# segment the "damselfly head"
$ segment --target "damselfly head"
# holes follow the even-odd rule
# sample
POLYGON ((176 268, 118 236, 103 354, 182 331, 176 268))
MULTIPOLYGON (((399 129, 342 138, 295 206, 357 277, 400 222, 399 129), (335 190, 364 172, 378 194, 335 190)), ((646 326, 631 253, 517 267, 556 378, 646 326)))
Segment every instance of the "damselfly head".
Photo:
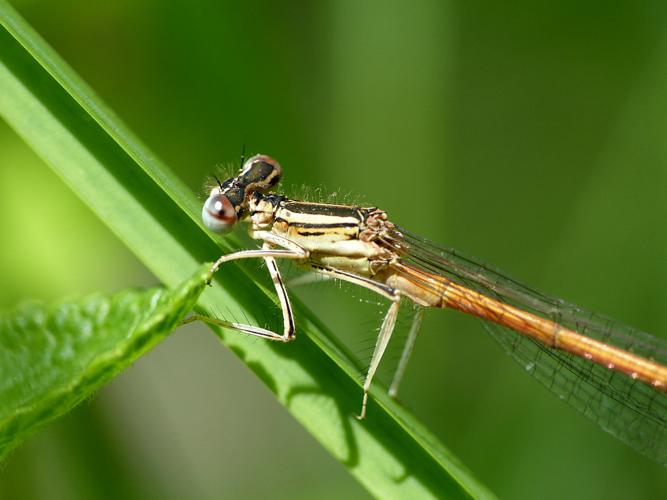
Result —
POLYGON ((202 209, 202 218, 205 225, 209 230, 218 233, 224 233, 230 231, 236 223, 240 219, 247 213, 247 204, 253 192, 265 193, 278 183, 282 175, 282 169, 277 161, 266 155, 258 154, 245 161, 236 177, 232 177, 222 182, 216 179, 218 185, 212 188, 209 195, 202 209))

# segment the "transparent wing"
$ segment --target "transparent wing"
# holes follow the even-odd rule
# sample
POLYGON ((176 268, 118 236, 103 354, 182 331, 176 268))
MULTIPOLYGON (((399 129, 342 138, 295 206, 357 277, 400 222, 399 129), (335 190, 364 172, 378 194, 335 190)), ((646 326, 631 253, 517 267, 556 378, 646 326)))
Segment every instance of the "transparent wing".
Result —
MULTIPOLYGON (((552 348, 503 326, 483 320, 485 328, 524 369, 562 399, 617 438, 663 465, 667 465, 667 395, 648 384, 566 352, 552 348)), ((571 330, 667 366, 667 341, 636 330, 619 322, 585 310, 527 287, 483 264, 449 249, 440 247, 401 228, 383 236, 383 242, 399 254, 403 263, 431 273, 440 275, 483 295, 555 322, 571 330)), ((417 285, 435 291, 433 283, 423 280, 417 285)), ((420 278, 411 275, 412 280, 420 278)))

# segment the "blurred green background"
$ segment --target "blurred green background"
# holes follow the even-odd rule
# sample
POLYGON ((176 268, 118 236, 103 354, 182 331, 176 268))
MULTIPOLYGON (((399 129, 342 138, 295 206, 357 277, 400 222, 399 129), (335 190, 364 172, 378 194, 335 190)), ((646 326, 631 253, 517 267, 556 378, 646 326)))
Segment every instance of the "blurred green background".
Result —
MULTIPOLYGON (((393 220, 429 238, 482 258, 528 284, 664 337, 667 333, 667 208, 667 5, 660 2, 415 2, 204 2, 129 0, 109 2, 23 0, 13 4, 138 135, 196 191, 217 163, 237 162, 244 142, 249 153, 264 152, 278 159, 285 170, 284 184, 325 186, 328 191, 353 192, 388 210, 393 220)), ((177 332, 89 402, 31 439, 10 457, 0 474, 0 497, 5 498, 338 498, 364 498, 368 494, 289 415, 255 377, 204 328, 194 326, 177 332)), ((666 471, 610 437, 546 391, 500 350, 477 322, 444 310, 429 313, 401 391, 401 399, 486 485, 503 498, 658 498, 667 495, 666 471)), ((27 298, 51 299, 98 290, 156 283, 146 269, 7 126, 0 123, 0 277, 0 306, 5 308, 27 298)), ((320 285, 310 293, 294 291, 317 309, 335 332, 357 326, 361 344, 370 341, 377 309, 353 306, 354 299, 320 285), (354 312, 342 322, 340 310, 354 312)))

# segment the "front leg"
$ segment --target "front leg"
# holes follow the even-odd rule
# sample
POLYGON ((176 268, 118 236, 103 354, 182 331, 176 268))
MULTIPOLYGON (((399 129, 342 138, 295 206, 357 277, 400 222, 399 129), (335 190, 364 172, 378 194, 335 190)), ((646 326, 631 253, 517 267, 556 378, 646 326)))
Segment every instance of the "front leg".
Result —
POLYGON ((288 342, 295 338, 295 331, 293 311, 276 262, 276 258, 299 260, 308 258, 309 252, 287 239, 268 232, 256 232, 255 236, 260 237, 264 242, 262 248, 257 250, 245 250, 222 256, 213 264, 212 271, 216 272, 223 263, 235 260, 251 258, 263 258, 269 270, 281 307, 283 319, 283 333, 279 334, 270 330, 259 327, 231 322, 198 314, 194 314, 184 320, 182 324, 199 321, 225 328, 233 329, 251 335, 275 341, 288 342), (282 246, 282 249, 273 249, 273 245, 282 246))
MULTIPOLYGON (((294 317, 290 301, 276 262, 275 257, 271 256, 265 256, 264 259, 270 274, 281 305, 283 320, 283 334, 281 339, 284 342, 292 341, 295 337, 294 317)), ((269 244, 264 242, 263 249, 269 249, 269 244)))
POLYGON ((250 234, 254 239, 261 239, 264 243, 261 250, 244 250, 221 256, 214 264, 212 268, 214 274, 223 263, 235 260, 251 258, 263 258, 267 257, 284 258, 294 260, 303 260, 309 258, 309 251, 288 239, 274 234, 267 231, 256 231, 250 234), (274 246, 283 247, 280 249, 273 249, 274 246))

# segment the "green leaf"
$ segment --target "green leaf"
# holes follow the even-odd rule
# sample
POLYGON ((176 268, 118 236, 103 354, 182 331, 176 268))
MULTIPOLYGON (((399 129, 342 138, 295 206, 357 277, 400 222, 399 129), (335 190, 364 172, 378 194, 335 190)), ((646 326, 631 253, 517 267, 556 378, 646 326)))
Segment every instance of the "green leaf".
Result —
POLYGON ((28 435, 47 422, 67 412, 116 375, 170 333, 193 307, 211 276, 211 264, 205 264, 190 279, 171 290, 160 287, 144 290, 126 290, 113 294, 98 293, 80 300, 47 305, 36 303, 27 303, 0 316, 0 459, 28 435))
MULTIPOLYGON (((189 270, 237 246, 233 236, 217 243, 204 231, 200 221, 200 202, 119 120, 79 78, 7 4, 0 2, 0 114, 107 224, 164 283, 173 285, 184 279, 189 270)), ((438 497, 468 498, 492 496, 434 436, 379 388, 372 388, 367 420, 359 422, 354 416, 360 406, 361 388, 357 378, 360 368, 339 342, 315 317, 296 303, 298 340, 288 345, 265 342, 249 342, 238 333, 220 334, 223 341, 261 378, 291 414, 371 492, 380 497, 407 498, 438 497)), ((215 316, 223 304, 230 314, 259 324, 276 301, 269 281, 251 264, 228 265, 218 272, 214 287, 202 296, 199 304, 201 311, 215 316)))

